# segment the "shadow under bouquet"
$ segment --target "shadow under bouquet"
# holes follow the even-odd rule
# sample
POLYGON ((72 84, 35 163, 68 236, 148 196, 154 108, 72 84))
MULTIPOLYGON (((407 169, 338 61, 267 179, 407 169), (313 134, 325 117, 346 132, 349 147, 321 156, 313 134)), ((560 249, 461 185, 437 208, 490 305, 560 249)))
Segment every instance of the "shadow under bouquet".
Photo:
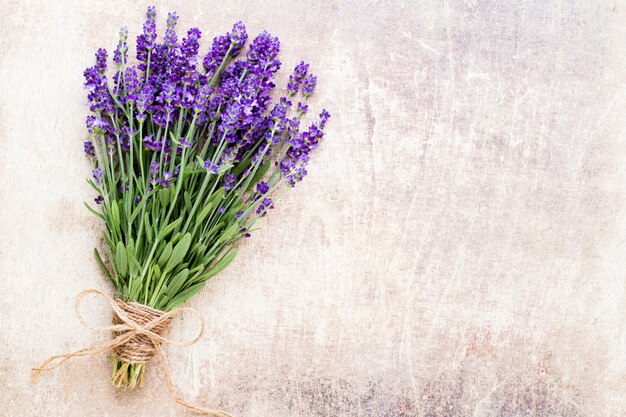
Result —
POLYGON ((112 382, 118 387, 133 388, 141 384, 146 365, 158 349, 173 312, 200 290, 210 278, 226 268, 235 259, 237 243, 252 232, 257 221, 275 206, 271 195, 281 187, 292 187, 305 176, 310 154, 320 143, 329 114, 324 109, 308 128, 300 129, 300 121, 309 108, 306 102, 315 89, 316 77, 308 72, 308 65, 301 61, 290 76, 284 95, 273 101, 274 77, 279 68, 279 40, 266 32, 261 33, 246 46, 248 35, 242 22, 234 24, 230 32, 214 38, 209 52, 203 56, 199 53, 200 30, 192 27, 180 42, 176 32, 177 14, 169 13, 162 43, 157 42, 155 7, 149 7, 142 33, 137 37, 136 63, 128 58, 128 30, 121 28, 119 42, 113 54, 114 67, 107 70, 107 51, 101 48, 96 52, 96 64, 84 71, 90 113, 86 121, 89 137, 84 143, 84 152, 93 164, 92 177, 87 180, 97 195, 94 205, 86 204, 87 208, 104 222, 105 254, 94 250, 96 260, 116 290, 113 337, 118 341, 110 346, 114 358, 112 382), (114 326, 131 322, 131 329, 114 326))

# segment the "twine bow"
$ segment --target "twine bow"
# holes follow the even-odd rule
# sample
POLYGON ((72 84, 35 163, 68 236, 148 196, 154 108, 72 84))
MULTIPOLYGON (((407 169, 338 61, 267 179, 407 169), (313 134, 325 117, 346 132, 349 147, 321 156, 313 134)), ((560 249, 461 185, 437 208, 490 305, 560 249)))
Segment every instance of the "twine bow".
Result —
POLYGON ((193 412, 220 417, 233 417, 222 411, 204 408, 184 401, 175 389, 172 383, 167 356, 161 347, 162 343, 170 344, 178 346, 189 346, 198 342, 204 331, 204 323, 201 315, 197 310, 186 307, 182 307, 166 312, 135 302, 125 302, 118 299, 114 300, 98 290, 91 289, 80 292, 76 299, 75 311, 80 321, 85 327, 93 330, 105 332, 113 332, 114 338, 107 342, 90 346, 70 353, 55 355, 48 358, 38 367, 33 369, 32 377, 34 381, 38 380, 42 372, 54 369, 73 357, 92 356, 111 350, 121 359, 128 363, 145 363, 151 360, 153 356, 159 355, 163 362, 163 375, 166 385, 176 403, 193 412), (85 295, 95 294, 107 301, 114 313, 114 325, 99 327, 93 326, 84 320, 79 310, 85 295), (200 325, 198 334, 192 339, 187 341, 175 341, 162 336, 169 326, 173 318, 184 311, 191 312, 198 317, 200 325))

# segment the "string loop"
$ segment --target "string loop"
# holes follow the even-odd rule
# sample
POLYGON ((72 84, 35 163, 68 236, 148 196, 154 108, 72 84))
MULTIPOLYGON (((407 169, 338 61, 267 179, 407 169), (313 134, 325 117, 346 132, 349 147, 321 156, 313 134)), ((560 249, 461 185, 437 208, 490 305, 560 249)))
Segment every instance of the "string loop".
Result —
POLYGON ((128 364, 147 363, 155 356, 159 355, 163 363, 163 375, 166 385, 176 403, 193 412, 218 417, 233 417, 227 413, 194 405, 183 400, 174 387, 171 379, 169 361, 162 347, 162 343, 180 346, 188 346, 197 343, 203 335, 204 329, 204 322, 201 315, 197 310, 186 307, 182 307, 166 312, 135 302, 128 302, 118 299, 113 299, 98 290, 90 289, 78 294, 75 307, 76 313, 83 326, 93 330, 104 332, 112 332, 113 337, 110 341, 85 348, 73 352, 51 356, 39 366, 33 369, 32 377, 35 382, 43 372, 54 369, 73 357, 92 356, 112 350, 117 357, 128 364), (80 310, 83 300, 88 294, 94 294, 104 299, 109 305, 113 311, 113 324, 109 326, 95 326, 87 322, 83 317, 80 310), (199 326, 198 334, 190 340, 176 341, 163 336, 174 317, 184 312, 191 312, 198 318, 199 326))

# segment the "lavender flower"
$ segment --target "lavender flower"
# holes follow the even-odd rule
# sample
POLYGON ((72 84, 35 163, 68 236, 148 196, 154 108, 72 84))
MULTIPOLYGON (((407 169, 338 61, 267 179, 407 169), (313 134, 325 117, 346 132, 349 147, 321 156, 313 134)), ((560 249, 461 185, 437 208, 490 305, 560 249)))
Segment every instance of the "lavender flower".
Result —
POLYGON ((120 66, 124 65, 127 61, 127 55, 128 49, 126 41, 128 36, 128 29, 125 27, 121 27, 119 34, 119 42, 117 47, 114 52, 113 60, 120 66))
POLYGON ((97 168, 92 171, 92 176, 96 184, 101 185, 102 183, 103 175, 103 171, 101 168, 97 168))
POLYGON ((317 81, 317 77, 312 75, 313 74, 309 74, 303 81, 302 89, 302 93, 305 98, 311 95, 313 92, 315 88, 317 81))
POLYGON ((281 64, 277 57, 280 50, 280 43, 278 38, 271 36, 268 32, 264 31, 256 37, 250 46, 247 55, 249 69, 254 72, 266 75, 275 73, 279 69, 281 64))
POLYGON ((259 196, 264 195, 268 193, 269 189, 269 185, 264 181, 260 181, 257 185, 256 190, 259 196))
POLYGON ((213 39, 212 47, 210 51, 205 57, 203 61, 203 65, 207 73, 207 77, 213 77, 218 67, 222 64, 225 59, 228 59, 227 55, 230 51, 229 57, 233 57, 237 56, 245 43, 247 39, 247 34, 245 26, 240 21, 234 24, 231 32, 213 39))
POLYGON ((330 117, 330 116, 329 112, 325 109, 323 109, 319 116, 320 117, 320 121, 319 125, 320 129, 323 129, 325 126, 327 121, 330 117))
POLYGON ((102 195, 98 195, 95 199, 94 197, 94 202, 99 205, 100 203, 101 205, 104 200, 104 199, 102 195))
POLYGON ((167 20, 167 28, 165 32, 165 39, 164 44, 170 49, 176 46, 178 40, 176 32, 175 27, 179 18, 175 12, 169 12, 167 20))
POLYGON ((84 144, 84 152, 87 156, 91 158, 95 158, 96 154, 95 153, 95 149, 92 142, 90 141, 85 141, 84 144))
POLYGON ((144 137, 143 140, 144 146, 149 150, 155 151, 159 151, 160 150, 162 146, 162 142, 153 140, 153 134, 144 137))
POLYGON ((301 103, 303 102, 298 102, 297 106, 297 110, 299 114, 303 114, 307 112, 308 108, 308 105, 301 103))
POLYGON ((146 112, 150 110, 152 104, 154 92, 154 87, 148 83, 144 83, 138 95, 137 93, 136 109, 137 107, 137 121, 144 123, 147 117, 146 112))
POLYGON ((208 159, 204 162, 204 166, 206 170, 212 174, 216 175, 218 173, 219 165, 218 166, 215 162, 214 164, 210 159, 208 159))
POLYGON ((261 202, 257 208, 256 213, 262 217, 266 215, 268 210, 274 208, 273 202, 271 198, 267 197, 261 201, 261 202))
POLYGON ((134 103, 137 99, 138 95, 137 93, 139 82, 137 72, 134 66, 131 66, 126 69, 124 73, 125 93, 124 102, 134 103))
POLYGON ((309 65, 304 63, 302 60, 295 68, 293 74, 289 78, 289 82, 287 88, 289 95, 293 95, 297 93, 299 89, 299 87, 307 73, 309 65))
POLYGON ((95 68, 100 74, 104 74, 106 70, 107 64, 106 65, 107 57, 108 55, 106 50, 100 47, 96 53, 96 64, 95 68))
POLYGON ((225 190, 226 191, 230 191, 235 185, 237 178, 234 174, 230 173, 229 173, 225 175, 223 182, 223 186, 225 190))
POLYGON ((146 71, 148 58, 154 48, 157 35, 156 32, 156 25, 155 21, 156 15, 156 10, 154 6, 149 6, 146 15, 147 19, 143 26, 143 33, 137 37, 137 51, 136 56, 140 63, 137 68, 142 71, 146 71))
POLYGON ((220 36, 213 39, 212 47, 210 51, 205 57, 203 61, 203 65, 206 71, 208 77, 212 77, 215 71, 225 58, 231 44, 229 34, 225 34, 227 35, 220 36))
POLYGON ((237 55, 239 51, 244 45, 246 41, 248 36, 245 27, 241 21, 239 21, 233 25, 230 37, 231 43, 233 47, 233 55, 237 55))
POLYGON ((154 161, 150 164, 149 170, 152 175, 154 175, 158 174, 160 169, 160 165, 158 162, 154 161))

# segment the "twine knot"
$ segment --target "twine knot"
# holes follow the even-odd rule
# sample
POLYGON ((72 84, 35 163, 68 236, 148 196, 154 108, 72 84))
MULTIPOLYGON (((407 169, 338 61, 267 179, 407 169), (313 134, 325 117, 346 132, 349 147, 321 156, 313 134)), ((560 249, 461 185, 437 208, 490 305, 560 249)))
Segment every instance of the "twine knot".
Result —
MULTIPOLYGON (((124 313, 134 327, 135 334, 127 341, 112 348, 116 356, 125 362, 131 364, 142 363, 146 363, 150 361, 154 355, 158 353, 162 341, 149 336, 146 331, 152 332, 162 338, 174 318, 170 315, 163 318, 167 313, 163 311, 135 302, 126 302, 117 298, 115 302, 124 313)), ((113 318, 113 325, 129 324, 114 311, 113 318)), ((133 330, 114 330, 112 333, 114 339, 123 335, 133 330)))
POLYGON ((32 378, 36 381, 43 371, 51 370, 61 365, 70 358, 82 356, 91 356, 112 350, 117 357, 128 363, 148 363, 154 356, 159 355, 163 363, 163 378, 170 392, 176 403, 193 412, 220 417, 233 417, 227 413, 194 405, 183 400, 173 386, 169 369, 169 361, 161 346, 163 343, 184 346, 192 345, 198 342, 204 332, 204 323, 199 311, 186 307, 182 307, 166 312, 135 302, 128 302, 118 299, 114 300, 98 290, 91 289, 83 291, 78 294, 75 307, 78 318, 84 326, 97 331, 111 331, 113 336, 110 341, 78 350, 70 353, 55 355, 48 358, 39 367, 33 368, 32 378), (85 321, 80 312, 80 306, 84 297, 89 294, 97 295, 106 300, 113 310, 113 326, 95 327, 85 321), (191 312, 197 316, 200 324, 197 336, 188 341, 174 341, 163 336, 175 316, 185 311, 191 312))

